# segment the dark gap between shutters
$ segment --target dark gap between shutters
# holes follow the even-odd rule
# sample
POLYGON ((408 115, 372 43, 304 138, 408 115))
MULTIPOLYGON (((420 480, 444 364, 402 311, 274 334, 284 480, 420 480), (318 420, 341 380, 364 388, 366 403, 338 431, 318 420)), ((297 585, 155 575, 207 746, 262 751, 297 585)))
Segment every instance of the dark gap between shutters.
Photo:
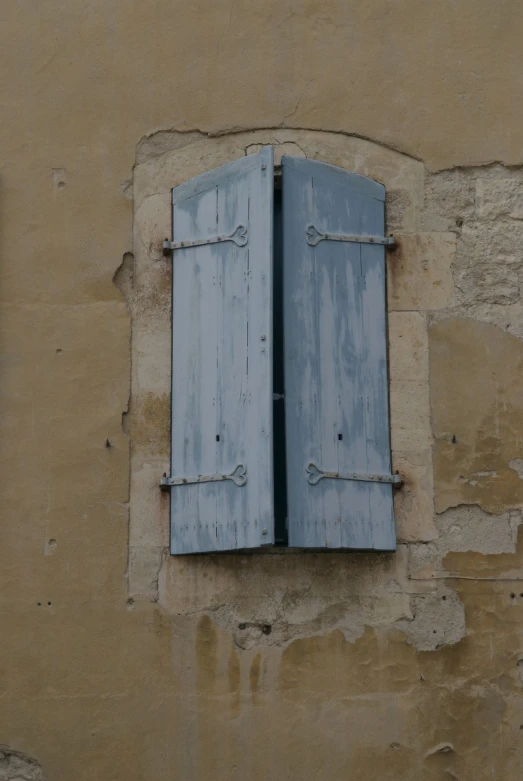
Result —
POLYGON ((273 431, 275 540, 277 545, 288 545, 287 516, 286 444, 285 426, 283 327, 283 249, 281 177, 275 177, 274 205, 273 278, 273 431))

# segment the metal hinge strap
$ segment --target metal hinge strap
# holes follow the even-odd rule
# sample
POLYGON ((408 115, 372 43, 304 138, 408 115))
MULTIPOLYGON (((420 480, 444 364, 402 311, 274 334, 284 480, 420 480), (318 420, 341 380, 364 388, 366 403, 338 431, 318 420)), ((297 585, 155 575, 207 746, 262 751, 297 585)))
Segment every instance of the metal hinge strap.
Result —
POLYGON ((167 238, 163 243, 163 253, 166 255, 173 251, 218 243, 229 242, 233 242, 240 247, 244 247, 248 242, 248 228, 243 225, 238 225, 232 234, 228 235, 221 235, 204 239, 175 242, 170 242, 167 238))
POLYGON ((242 486, 246 484, 247 480, 246 472, 246 468, 243 464, 239 464, 230 474, 216 474, 207 476, 187 477, 168 477, 164 476, 160 481, 160 487, 164 490, 168 490, 172 487, 191 484, 196 484, 221 481, 230 480, 238 486, 242 486))
POLYGON ((373 235, 353 235, 326 233, 319 232, 314 225, 309 225, 306 229, 307 243, 311 246, 316 246, 319 242, 324 240, 329 241, 333 241, 359 243, 366 243, 384 245, 390 248, 393 248, 397 245, 393 236, 388 237, 373 235))
POLYGON ((403 480, 399 474, 382 474, 362 473, 352 472, 354 473, 343 474, 336 472, 331 472, 322 470, 316 466, 313 462, 309 462, 306 467, 307 477, 308 482, 312 485, 316 485, 321 479, 336 479, 357 481, 383 483, 387 483, 397 487, 402 486, 403 480))

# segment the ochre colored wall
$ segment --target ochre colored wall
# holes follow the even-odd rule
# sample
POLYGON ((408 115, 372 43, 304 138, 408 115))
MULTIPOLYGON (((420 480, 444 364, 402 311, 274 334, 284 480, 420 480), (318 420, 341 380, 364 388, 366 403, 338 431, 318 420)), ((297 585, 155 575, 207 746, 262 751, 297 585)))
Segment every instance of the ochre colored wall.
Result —
POLYGON ((522 772, 523 551, 518 533, 523 503, 523 308, 521 300, 523 222, 521 8, 515 0, 320 2, 69 2, 19 2, 2 6, 0 165, 0 426, 2 534, 0 548, 0 777, 116 781, 278 779, 517 780, 522 772), (396 502, 399 546, 396 555, 278 553, 172 559, 166 551, 166 506, 155 485, 168 453, 167 323, 169 307, 169 267, 158 251, 169 217, 164 198, 170 186, 229 159, 254 151, 262 144, 346 166, 387 183, 389 228, 399 237, 399 248, 389 262, 389 321, 393 458, 407 482, 396 502))

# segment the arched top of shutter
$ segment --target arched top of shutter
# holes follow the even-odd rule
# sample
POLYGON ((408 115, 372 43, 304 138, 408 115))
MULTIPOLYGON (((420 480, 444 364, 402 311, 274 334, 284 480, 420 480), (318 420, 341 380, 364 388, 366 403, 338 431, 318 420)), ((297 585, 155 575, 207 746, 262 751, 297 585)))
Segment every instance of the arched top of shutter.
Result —
POLYGON ((367 177, 320 161, 284 156, 282 160, 282 166, 288 171, 296 171, 300 176, 319 177, 324 182, 328 181, 331 188, 338 186, 345 188, 350 188, 352 192, 373 198, 379 201, 385 201, 385 186, 367 177))

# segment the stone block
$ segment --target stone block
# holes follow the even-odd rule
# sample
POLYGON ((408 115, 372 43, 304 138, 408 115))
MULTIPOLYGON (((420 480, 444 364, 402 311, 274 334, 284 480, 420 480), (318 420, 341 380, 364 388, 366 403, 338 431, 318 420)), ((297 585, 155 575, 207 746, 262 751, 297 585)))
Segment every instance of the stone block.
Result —
POLYGON ((404 312, 390 312, 388 317, 389 361, 389 374, 392 381, 409 381, 419 383, 428 383, 429 375, 428 338, 426 320, 424 316, 417 312, 402 311, 404 312))
POLYGON ((438 535, 434 522, 433 487, 432 472, 432 460, 430 456, 430 451, 426 451, 426 464, 414 465, 406 458, 402 454, 393 452, 392 462, 394 471, 399 471, 404 480, 403 486, 394 492, 394 508, 397 538, 401 542, 426 542, 436 539, 438 535))
POLYGON ((390 392, 391 428, 393 449, 401 451, 414 450, 419 453, 430 447, 432 442, 429 417, 430 413, 429 390, 428 384, 424 382, 411 382, 407 380, 391 381, 390 392))
POLYGON ((458 245, 454 267, 454 274, 459 303, 468 305, 481 303, 494 304, 509 304, 518 300, 520 293, 520 281, 523 264, 521 249, 523 242, 523 222, 503 221, 487 221, 464 224, 458 245))

